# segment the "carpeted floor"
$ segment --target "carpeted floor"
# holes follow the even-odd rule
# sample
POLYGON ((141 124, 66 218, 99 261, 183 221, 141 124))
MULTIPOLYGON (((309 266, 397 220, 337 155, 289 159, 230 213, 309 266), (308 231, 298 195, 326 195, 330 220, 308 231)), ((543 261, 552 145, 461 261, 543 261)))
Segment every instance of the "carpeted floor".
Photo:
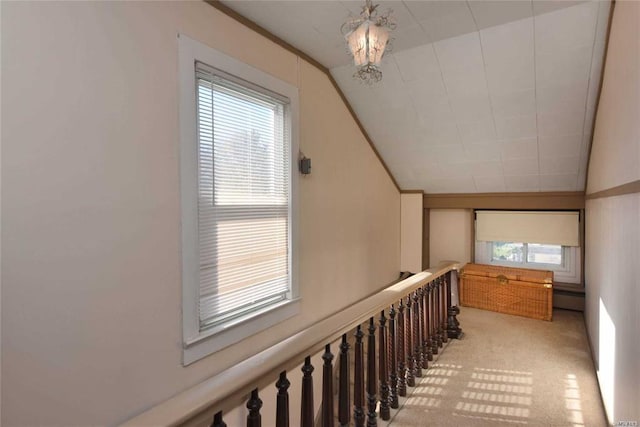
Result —
POLYGON ((463 307, 459 319, 465 334, 461 340, 452 340, 426 372, 407 399, 402 399, 403 407, 395 413, 389 425, 395 427, 436 426, 516 426, 601 427, 607 425, 601 402, 584 326, 582 313, 555 309, 552 322, 536 320, 463 307))

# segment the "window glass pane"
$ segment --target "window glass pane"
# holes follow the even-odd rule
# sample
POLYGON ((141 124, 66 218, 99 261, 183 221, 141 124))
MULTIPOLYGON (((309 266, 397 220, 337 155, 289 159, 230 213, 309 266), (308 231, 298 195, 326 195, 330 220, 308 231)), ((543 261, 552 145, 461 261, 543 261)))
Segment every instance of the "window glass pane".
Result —
POLYGON ((532 263, 550 264, 557 265, 562 265, 562 245, 533 244, 531 242, 527 247, 527 262, 532 263))
POLYGON ((198 224, 200 268, 200 297, 199 302, 200 332, 285 300, 290 289, 289 162, 290 145, 288 105, 281 100, 217 75, 208 73, 204 70, 197 72, 198 178, 198 224))
POLYGON ((492 261, 505 261, 522 263, 524 260, 523 254, 524 252, 524 247, 523 243, 511 242, 494 242, 492 246, 492 261))

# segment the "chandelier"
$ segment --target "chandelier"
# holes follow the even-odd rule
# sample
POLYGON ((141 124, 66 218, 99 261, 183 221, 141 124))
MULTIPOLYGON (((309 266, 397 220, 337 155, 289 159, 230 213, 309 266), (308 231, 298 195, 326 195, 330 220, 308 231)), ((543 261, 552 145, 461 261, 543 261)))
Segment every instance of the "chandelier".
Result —
POLYGON ((390 50, 390 31, 394 30, 396 26, 395 19, 389 15, 393 12, 389 9, 380 15, 376 9, 380 5, 373 5, 371 0, 366 0, 359 17, 350 17, 341 27, 341 31, 347 42, 348 49, 353 57, 357 69, 353 77, 367 84, 378 82, 382 79, 382 72, 379 67, 385 50, 390 50))

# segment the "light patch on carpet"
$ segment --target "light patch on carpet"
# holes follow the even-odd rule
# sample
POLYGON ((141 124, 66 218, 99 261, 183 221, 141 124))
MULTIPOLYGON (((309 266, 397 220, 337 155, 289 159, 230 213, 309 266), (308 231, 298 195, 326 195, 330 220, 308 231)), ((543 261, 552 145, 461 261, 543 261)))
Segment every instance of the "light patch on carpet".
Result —
POLYGON ((433 386, 425 387, 419 387, 421 386, 417 387, 416 386, 415 393, 419 394, 436 395, 440 395, 444 392, 442 387, 431 387, 433 386))
POLYGON ((487 390, 492 391, 496 391, 512 393, 532 394, 532 387, 526 386, 520 386, 508 384, 493 383, 475 382, 468 382, 467 388, 487 390))
POLYGON ((441 400, 436 398, 419 396, 413 396, 408 398, 405 404, 407 406, 430 407, 434 408, 441 406, 441 400))
POLYGON ((521 424, 525 425, 529 423, 528 422, 523 420, 516 420, 506 419, 494 417, 479 416, 475 415, 461 414, 454 412, 453 415, 468 418, 480 420, 485 420, 495 422, 499 422, 515 424, 521 424))
POLYGON ((430 376, 420 381, 422 382, 421 383, 431 384, 446 385, 449 381, 450 380, 446 378, 436 377, 432 377, 430 376))
POLYGON ((523 376, 503 375, 498 375, 481 373, 477 373, 473 372, 471 376, 472 379, 487 381, 491 382, 508 383, 528 384, 532 384, 532 378, 523 376))
POLYGON ((575 374, 567 374, 565 381, 565 396, 566 408, 568 411, 568 421, 571 423, 572 427, 580 427, 584 426, 584 419, 582 409, 580 390, 575 374))
POLYGON ((475 413, 499 415, 506 416, 524 418, 528 418, 530 414, 529 408, 493 405, 465 402, 458 402, 455 407, 455 410, 475 413))
POLYGON ((530 372, 522 371, 508 370, 496 369, 480 368, 474 367, 474 371, 488 372, 495 373, 500 373, 514 375, 524 375, 531 376, 534 375, 530 372))
POLYGON ((462 398, 472 400, 481 400, 493 402, 513 404, 524 405, 531 405, 532 401, 531 397, 526 396, 505 394, 485 393, 470 391, 464 391, 462 394, 462 398))
POLYGON ((599 354, 598 361, 599 369, 597 373, 600 381, 600 386, 606 411, 610 419, 615 420, 614 405, 614 390, 615 368, 616 329, 615 325, 604 303, 600 298, 599 305, 599 333, 598 331, 599 343, 598 348, 599 354))

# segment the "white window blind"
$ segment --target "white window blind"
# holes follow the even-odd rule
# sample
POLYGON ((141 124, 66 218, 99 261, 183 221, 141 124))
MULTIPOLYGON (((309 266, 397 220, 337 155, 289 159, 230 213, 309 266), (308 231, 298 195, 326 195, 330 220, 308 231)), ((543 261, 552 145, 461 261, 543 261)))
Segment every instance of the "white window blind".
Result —
POLYGON ((480 241, 515 242, 520 242, 569 246, 580 246, 579 237, 579 216, 577 212, 555 212, 551 211, 541 212, 511 211, 476 211, 476 239, 480 241))
POLYGON ((198 305, 200 332, 288 299, 291 290, 290 229, 290 144, 289 99, 200 63, 196 62, 198 157, 198 204, 199 274, 199 301, 198 305))

